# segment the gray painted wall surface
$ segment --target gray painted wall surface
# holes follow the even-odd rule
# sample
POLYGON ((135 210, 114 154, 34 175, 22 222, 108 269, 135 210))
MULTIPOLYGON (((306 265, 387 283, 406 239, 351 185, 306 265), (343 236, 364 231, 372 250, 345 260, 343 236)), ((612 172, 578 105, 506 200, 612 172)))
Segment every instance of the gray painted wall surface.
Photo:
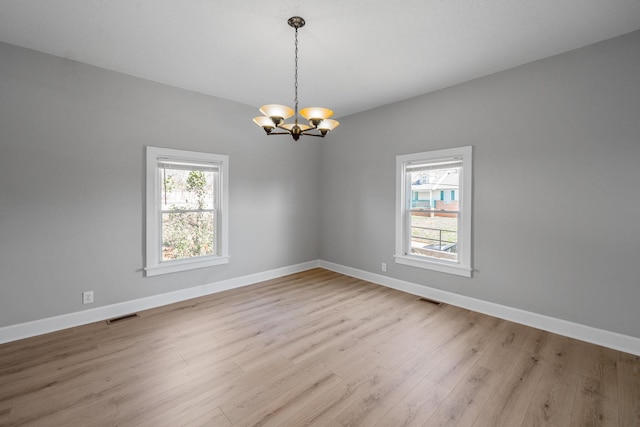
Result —
POLYGON ((341 119, 342 125, 326 142, 294 144, 287 138, 265 138, 252 122, 253 108, 0 43, 0 327, 149 296, 321 258, 350 267, 380 273, 380 262, 387 262, 388 276, 632 336, 640 337, 640 286, 635 267, 640 263, 640 190, 640 32, 635 33, 420 97, 341 119), (230 154, 231 264, 150 278, 143 278, 143 147, 149 145, 230 154), (468 279, 394 264, 395 155, 465 145, 474 145, 474 278, 468 279), (95 290, 96 304, 81 306, 81 291, 95 290))
POLYGON ((269 137, 250 121, 258 112, 247 106, 151 82, 5 44, 0 44, 0 327, 143 297, 319 259, 319 201, 315 190, 319 181, 319 144, 293 144, 289 138, 269 137), (143 278, 144 145, 228 154, 230 158, 230 243, 231 264, 149 278, 143 278), (81 291, 95 290, 95 305, 81 305, 81 291))
POLYGON ((640 338, 640 273, 640 51, 640 31, 433 93, 345 118, 321 154, 322 175, 321 256, 324 260, 497 303, 640 338), (395 155, 467 145, 474 145, 474 224, 473 237, 474 277, 469 279, 395 264, 393 260, 395 208, 395 155), (380 273, 381 262, 387 262, 388 273, 380 273))

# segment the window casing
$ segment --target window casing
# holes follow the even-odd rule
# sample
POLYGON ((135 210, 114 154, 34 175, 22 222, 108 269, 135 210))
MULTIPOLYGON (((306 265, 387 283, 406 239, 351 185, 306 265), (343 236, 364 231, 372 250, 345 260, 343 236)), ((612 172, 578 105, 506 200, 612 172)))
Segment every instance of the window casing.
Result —
POLYGON ((146 150, 146 255, 145 276, 151 276, 228 263, 228 156, 223 155, 153 147, 148 146, 146 150))
POLYGON ((398 155, 396 159, 396 242, 395 259, 396 263, 468 277, 472 274, 471 255, 472 176, 472 146, 403 155, 398 155))

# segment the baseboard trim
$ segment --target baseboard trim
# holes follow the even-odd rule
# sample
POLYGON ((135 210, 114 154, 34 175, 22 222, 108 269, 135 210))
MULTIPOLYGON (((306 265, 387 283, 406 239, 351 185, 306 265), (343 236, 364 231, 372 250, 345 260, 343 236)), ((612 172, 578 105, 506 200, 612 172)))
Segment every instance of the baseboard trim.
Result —
POLYGON ((203 285, 148 297, 71 313, 8 326, 0 328, 0 344, 44 334, 113 318, 190 299, 246 286, 315 268, 319 266, 319 260, 307 262, 275 269, 203 285))
POLYGON ((353 268, 321 260, 318 266, 329 270, 423 297, 435 300, 536 328, 636 355, 640 355, 640 338, 629 336, 531 312, 449 292, 353 268))
POLYGON ((0 344, 31 337, 108 319, 220 292, 246 286, 319 267, 419 296, 439 301, 500 318, 617 350, 640 356, 640 338, 633 337, 535 313, 441 290, 321 260, 307 262, 167 293, 63 315, 46 318, 0 328, 0 344))

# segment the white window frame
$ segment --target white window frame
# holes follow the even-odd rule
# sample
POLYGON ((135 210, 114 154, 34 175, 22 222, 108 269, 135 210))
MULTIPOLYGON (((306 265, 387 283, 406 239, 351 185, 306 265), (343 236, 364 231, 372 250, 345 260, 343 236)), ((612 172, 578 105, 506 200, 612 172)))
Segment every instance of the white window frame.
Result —
POLYGON ((228 204, 228 193, 229 159, 227 155, 215 154, 147 146, 146 151, 146 253, 145 276, 152 276, 224 264, 228 263, 230 258, 228 250, 228 204), (162 261, 161 179, 158 165, 160 160, 199 164, 208 163, 215 164, 220 170, 219 175, 215 211, 216 209, 216 242, 217 254, 167 261, 162 261))
POLYGON ((421 268, 467 277, 471 277, 472 273, 471 239, 472 233, 472 146, 454 148, 402 155, 396 156, 396 245, 394 258, 396 263, 421 268), (406 166, 417 161, 429 162, 453 158, 459 158, 463 164, 460 173, 459 206, 457 260, 446 260, 414 255, 410 254, 411 236, 410 210, 411 196, 411 183, 407 178, 406 166))

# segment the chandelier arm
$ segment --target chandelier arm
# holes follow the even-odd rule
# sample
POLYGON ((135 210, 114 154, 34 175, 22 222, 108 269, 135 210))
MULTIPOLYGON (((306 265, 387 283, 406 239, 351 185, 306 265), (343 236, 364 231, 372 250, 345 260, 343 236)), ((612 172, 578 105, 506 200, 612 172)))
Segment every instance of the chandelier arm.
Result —
MULTIPOLYGON (((266 135, 269 135, 267 136, 276 135, 287 135, 291 136, 291 133, 289 132, 272 132, 266 135)), ((302 132, 301 135, 308 136, 318 137, 323 138, 326 136, 319 134, 308 133, 302 132)))
MULTIPOLYGON (((268 134, 269 136, 274 135, 291 135, 291 133, 289 132, 272 132, 268 134)), ((302 131, 301 135, 319 137, 324 138, 324 136, 320 134, 307 133, 303 132, 302 131)))
POLYGON ((317 137, 324 138, 325 136, 321 134, 309 133, 305 133, 309 131, 306 131, 301 134, 307 136, 312 136, 317 137))

